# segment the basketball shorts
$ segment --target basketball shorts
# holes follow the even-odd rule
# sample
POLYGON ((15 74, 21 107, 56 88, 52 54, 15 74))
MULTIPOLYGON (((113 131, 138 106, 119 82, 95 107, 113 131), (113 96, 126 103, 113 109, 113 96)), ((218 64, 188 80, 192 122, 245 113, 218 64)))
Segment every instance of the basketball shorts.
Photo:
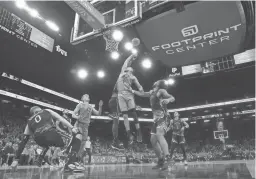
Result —
POLYGON ((172 137, 172 143, 180 144, 184 144, 185 142, 185 137, 183 136, 173 134, 172 137))
POLYGON ((119 92, 118 97, 118 101, 121 112, 126 112, 132 109, 135 109, 136 107, 135 102, 134 95, 129 93, 122 93, 120 94, 119 92))
POLYGON ((111 113, 115 113, 119 114, 120 111, 118 101, 118 97, 111 97, 108 104, 109 106, 109 110, 110 108, 111 113))
POLYGON ((90 124, 88 123, 82 123, 77 121, 74 126, 75 127, 77 128, 82 135, 82 140, 85 141, 87 139, 88 135, 88 129, 90 124))
POLYGON ((46 147, 52 147, 50 146, 57 147, 62 147, 60 148, 67 146, 71 139, 72 138, 68 136, 60 133, 56 128, 52 127, 48 129, 40 132, 35 132, 34 137, 36 143, 40 146, 45 148, 46 147))
POLYGON ((91 149, 86 148, 85 152, 84 150, 82 156, 82 157, 86 157, 84 156, 89 155, 90 157, 91 153, 91 149))
POLYGON ((156 111, 158 112, 153 112, 154 120, 154 122, 151 128, 151 134, 158 134, 158 131, 159 131, 161 135, 165 135, 169 130, 169 122, 170 120, 168 115, 167 115, 162 111, 156 111), (161 130, 157 130, 158 129, 159 129, 161 130))

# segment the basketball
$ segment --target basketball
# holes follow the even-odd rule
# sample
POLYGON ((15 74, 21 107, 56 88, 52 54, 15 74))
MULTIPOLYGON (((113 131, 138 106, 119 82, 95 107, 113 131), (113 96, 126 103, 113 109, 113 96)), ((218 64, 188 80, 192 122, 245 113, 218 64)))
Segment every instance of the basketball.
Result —
POLYGON ((140 43, 140 39, 136 38, 133 38, 132 41, 133 46, 138 46, 140 43))

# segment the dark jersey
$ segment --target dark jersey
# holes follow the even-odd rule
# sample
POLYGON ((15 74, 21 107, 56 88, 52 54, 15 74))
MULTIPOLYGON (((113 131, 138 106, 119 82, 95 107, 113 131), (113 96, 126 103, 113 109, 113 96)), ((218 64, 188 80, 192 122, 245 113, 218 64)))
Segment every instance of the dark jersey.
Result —
POLYGON ((150 102, 154 118, 154 123, 152 127, 152 133, 156 133, 156 128, 158 127, 162 127, 167 132, 169 127, 170 121, 170 119, 168 114, 166 105, 162 105, 161 102, 161 98, 157 96, 157 94, 159 90, 155 91, 152 91, 150 95, 150 102))
POLYGON ((48 127, 54 126, 54 124, 51 113, 49 111, 45 110, 41 110, 40 112, 28 119, 28 125, 30 129, 33 133, 37 132, 38 130, 43 128, 48 127))
POLYGON ((181 130, 182 127, 184 127, 184 125, 183 121, 179 120, 181 119, 175 120, 174 118, 173 123, 173 134, 181 136, 184 136, 184 131, 181 130))
POLYGON ((159 110, 166 111, 167 108, 165 104, 164 107, 161 103, 161 98, 158 97, 157 94, 159 90, 155 91, 152 91, 151 95, 150 96, 150 102, 152 110, 153 111, 159 110))

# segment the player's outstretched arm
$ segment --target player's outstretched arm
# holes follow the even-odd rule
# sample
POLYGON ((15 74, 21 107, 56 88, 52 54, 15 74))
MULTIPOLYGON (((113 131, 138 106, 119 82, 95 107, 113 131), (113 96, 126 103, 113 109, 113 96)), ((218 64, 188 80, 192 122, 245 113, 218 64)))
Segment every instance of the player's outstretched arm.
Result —
POLYGON ((29 139, 30 135, 32 135, 32 131, 30 129, 28 125, 26 125, 26 127, 24 131, 24 136, 22 140, 19 144, 18 147, 18 151, 17 149, 15 159, 12 163, 11 166, 12 168, 16 168, 18 164, 18 162, 23 151, 29 139))
POLYGON ((59 121, 64 125, 70 128, 73 128, 73 126, 64 118, 57 113, 49 109, 45 109, 50 112, 53 118, 59 121))
POLYGON ((185 128, 189 128, 189 124, 183 120, 182 122, 183 122, 185 128))
POLYGON ((21 154, 23 151, 25 147, 25 146, 27 143, 30 137, 31 134, 32 136, 32 131, 30 129, 28 125, 26 125, 26 127, 24 131, 24 136, 22 140, 19 144, 18 149, 16 153, 16 159, 19 159, 21 155, 21 154))
POLYGON ((139 91, 132 90, 132 93, 138 96, 143 97, 150 97, 151 93, 151 91, 147 92, 145 92, 141 91, 143 92, 139 91))
POLYGON ((100 100, 99 105, 99 110, 98 111, 94 108, 92 109, 92 113, 95 115, 100 116, 102 114, 102 110, 103 102, 104 101, 100 100))
POLYGON ((79 120, 77 119, 79 119, 79 115, 78 115, 80 108, 80 104, 78 104, 72 114, 72 118, 79 120))
POLYGON ((136 59, 136 55, 133 54, 129 56, 125 61, 123 65, 121 70, 121 74, 124 73, 125 69, 131 66, 131 65, 134 59, 135 60, 136 59))
POLYGON ((133 82, 139 91, 142 92, 144 91, 143 88, 136 77, 134 76, 133 78, 133 82))

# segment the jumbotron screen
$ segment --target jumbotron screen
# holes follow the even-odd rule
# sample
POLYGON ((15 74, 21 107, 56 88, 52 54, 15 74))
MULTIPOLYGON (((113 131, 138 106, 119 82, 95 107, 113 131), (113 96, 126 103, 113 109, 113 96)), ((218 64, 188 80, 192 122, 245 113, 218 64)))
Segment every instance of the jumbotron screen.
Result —
POLYGON ((141 39, 154 58, 159 60, 171 67, 198 63, 203 61, 210 60, 220 57, 240 52, 243 48, 246 29, 245 14, 240 1, 231 1, 233 2, 225 1, 223 2, 217 1, 197 2, 186 5, 184 11, 178 12, 174 9, 156 16, 137 25, 136 28, 141 39))
POLYGON ((0 30, 8 33, 22 40, 28 40, 42 47, 51 52, 53 51, 54 43, 54 39, 53 39, 47 35, 31 25, 24 21, 14 14, 5 9, 1 7, 0 8, 0 30))

